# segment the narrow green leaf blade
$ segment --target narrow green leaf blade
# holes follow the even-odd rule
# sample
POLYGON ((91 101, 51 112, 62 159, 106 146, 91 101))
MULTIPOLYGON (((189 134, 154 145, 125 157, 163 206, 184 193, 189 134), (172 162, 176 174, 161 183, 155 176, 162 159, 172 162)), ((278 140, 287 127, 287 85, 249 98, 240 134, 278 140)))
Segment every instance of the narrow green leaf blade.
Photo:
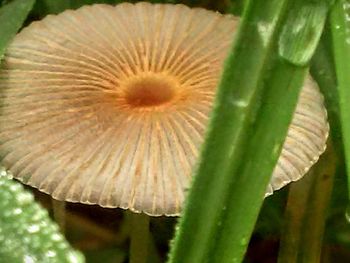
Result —
POLYGON ((243 147, 241 142, 245 141, 246 135, 245 128, 250 125, 256 105, 256 99, 259 88, 258 84, 263 77, 262 72, 271 50, 272 39, 276 29, 276 25, 282 15, 282 11, 287 1, 275 0, 271 1, 251 1, 242 19, 236 42, 225 64, 225 68, 219 88, 208 133, 202 153, 201 158, 182 218, 176 235, 175 242, 170 255, 170 262, 186 262, 197 263, 210 262, 209 256, 210 248, 214 245, 217 229, 220 225, 221 215, 226 206, 226 198, 232 191, 229 187, 233 177, 227 171, 234 148, 243 147))
POLYGON ((335 71, 334 58, 332 48, 332 39, 328 21, 324 32, 320 42, 314 55, 311 62, 310 72, 318 84, 322 93, 324 97, 330 124, 330 134, 336 151, 335 152, 340 160, 343 158, 344 154, 343 144, 341 131, 339 101, 339 96, 337 84, 337 77, 335 71))
POLYGON ((298 97, 298 95, 308 68, 298 68, 283 61, 275 65, 274 74, 267 82, 270 89, 265 91, 264 104, 257 117, 258 121, 255 127, 255 131, 246 147, 244 158, 238 165, 236 161, 232 166, 231 172, 235 177, 234 185, 232 185, 225 216, 215 251, 215 262, 240 262, 243 257, 256 221, 268 183, 279 156, 298 97))
POLYGON ((333 50, 337 79, 339 98, 339 102, 340 116, 345 157, 348 180, 348 190, 350 194, 350 103, 349 105, 350 97, 350 22, 350 1, 346 0, 338 0, 336 3, 331 13, 330 19, 333 44, 333 50))
MULTIPOLYGON (((310 71, 313 77, 317 82, 324 96, 327 107, 328 114, 331 114, 330 118, 330 122, 338 121, 335 123, 331 123, 330 127, 333 131, 336 126, 336 134, 340 129, 340 123, 339 96, 337 88, 337 77, 335 71, 334 59, 333 54, 331 43, 328 43, 333 40, 328 29, 326 29, 323 34, 322 38, 312 59, 311 64, 310 71)), ((340 134, 336 135, 340 137, 340 134)))
POLYGON ((28 14, 32 8, 35 0, 16 0, 4 6, 0 10, 0 60, 4 53, 7 46, 12 39, 20 28, 25 20, 28 14))
POLYGON ((314 52, 322 31, 329 5, 326 1, 318 2, 310 1, 250 1, 244 15, 234 48, 226 63, 225 69, 219 90, 210 128, 204 147, 199 166, 180 225, 169 262, 240 262, 243 257, 260 208, 267 185, 278 158, 298 97, 299 92, 307 72, 307 65, 314 52), (275 34, 279 32, 278 24, 284 17, 285 6, 292 4, 292 14, 286 13, 290 17, 307 8, 307 16, 295 20, 287 18, 286 29, 282 31, 281 38, 288 41, 277 41, 275 34), (302 24, 304 31, 289 30, 298 27, 293 24, 305 19, 302 24), (273 73, 266 79, 266 70, 272 68, 273 73), (310 42, 308 48, 303 51, 305 40, 310 42), (276 47, 277 43, 284 45, 282 50, 276 47), (263 99, 260 108, 259 94, 263 99), (308 38, 302 34, 308 34, 308 38), (270 58, 276 56, 276 60, 270 58))
POLYGON ((234 153, 231 158, 232 166, 229 171, 235 179, 232 185, 226 211, 217 243, 214 262, 240 262, 243 257, 261 206, 266 188, 277 162, 298 98, 299 92, 309 69, 303 65, 308 64, 315 50, 323 29, 329 5, 321 1, 317 3, 312 0, 308 1, 292 1, 288 9, 287 16, 278 39, 278 47, 274 53, 277 59, 269 61, 271 72, 269 77, 265 80, 261 106, 254 125, 245 132, 252 135, 248 138, 244 148, 239 150, 244 153, 244 159, 240 160, 239 155, 234 153), (295 15, 306 9, 303 17, 295 15), (298 30, 298 25, 302 25, 302 30, 298 30), (309 42, 307 46, 302 43, 309 42))

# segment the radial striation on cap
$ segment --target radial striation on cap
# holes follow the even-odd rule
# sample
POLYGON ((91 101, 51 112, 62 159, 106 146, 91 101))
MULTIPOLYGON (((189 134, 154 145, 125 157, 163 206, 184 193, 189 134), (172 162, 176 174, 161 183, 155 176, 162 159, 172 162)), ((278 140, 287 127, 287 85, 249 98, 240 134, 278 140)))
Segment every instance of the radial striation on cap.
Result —
MULTIPOLYGON (((124 3, 116 6, 102 5, 85 6, 75 11, 68 10, 56 16, 51 15, 38 22, 33 23, 18 34, 8 49, 0 68, 0 155, 3 163, 19 180, 51 195, 56 199, 89 204, 98 204, 104 207, 119 207, 153 215, 176 215, 180 213, 186 189, 189 185, 193 166, 198 156, 223 64, 238 24, 238 19, 230 15, 224 15, 198 8, 191 9, 183 5, 138 3, 134 4, 124 3)), ((302 176, 324 151, 328 130, 327 120, 322 97, 315 83, 308 78, 304 86, 279 160, 272 177, 267 194, 302 176)))

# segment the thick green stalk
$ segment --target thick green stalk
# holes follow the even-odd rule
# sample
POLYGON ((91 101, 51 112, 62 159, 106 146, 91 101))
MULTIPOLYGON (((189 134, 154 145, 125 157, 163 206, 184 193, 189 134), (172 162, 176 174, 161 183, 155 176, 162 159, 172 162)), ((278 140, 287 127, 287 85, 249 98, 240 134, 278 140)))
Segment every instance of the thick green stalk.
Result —
POLYGON ((242 161, 238 153, 231 156, 232 163, 229 171, 235 179, 232 184, 230 196, 227 202, 227 211, 224 216, 220 235, 216 245, 214 262, 240 262, 242 259, 260 209, 265 191, 278 158, 286 135, 304 78, 308 70, 306 66, 309 62, 315 50, 321 35, 326 18, 329 5, 326 1, 315 2, 311 1, 293 1, 289 7, 286 18, 278 38, 275 55, 278 59, 269 61, 272 66, 270 76, 266 77, 262 98, 262 103, 251 133, 251 137, 240 151, 245 153, 242 161))
POLYGON ((342 0, 338 0, 331 13, 330 19, 333 44, 333 51, 337 78, 339 98, 339 102, 340 116, 344 147, 348 180, 348 190, 350 193, 350 106, 349 102, 350 100, 350 59, 350 1, 342 0))
POLYGON ((278 158, 307 69, 307 65, 313 54, 321 34, 328 9, 328 2, 324 1, 250 1, 243 17, 234 48, 226 62, 225 69, 219 89, 210 127, 197 172, 180 225, 169 262, 240 262, 243 257, 261 205, 266 187, 278 158), (282 28, 277 26, 284 17, 284 9, 288 3, 293 3, 289 8, 287 18, 282 28), (270 76, 266 75, 266 70, 273 68, 270 76), (260 107, 258 115, 255 111, 260 107), (281 30, 280 36, 275 35, 281 30), (277 59, 270 59, 271 55, 277 59))
POLYGON ((317 82, 322 93, 324 97, 327 110, 331 133, 330 133, 335 149, 337 149, 334 154, 337 154, 339 159, 344 157, 343 150, 343 144, 342 140, 340 119, 339 98, 334 62, 334 58, 332 48, 332 40, 331 33, 329 29, 329 21, 327 22, 324 33, 313 58, 312 58, 310 71, 313 77, 317 82))
POLYGON ((181 218, 175 240, 171 250, 169 262, 182 262, 201 263, 210 261, 209 257, 210 249, 214 244, 216 231, 220 224, 222 212, 225 208, 227 195, 232 191, 229 187, 233 176, 227 172, 233 149, 238 147, 246 136, 246 128, 250 125, 256 106, 257 94, 260 87, 259 83, 263 77, 262 71, 271 49, 271 42, 276 29, 276 24, 282 15, 283 10, 287 1, 274 0, 272 1, 250 1, 241 22, 236 41, 225 64, 225 68, 219 88, 208 133, 201 156, 201 160, 195 174, 195 177, 182 218, 181 218))
POLYGON ((290 120, 297 101, 298 95, 306 73, 306 68, 301 68, 295 67, 285 62, 279 62, 274 70, 274 77, 268 82, 271 88, 269 92, 263 97, 265 107, 257 117, 259 121, 252 136, 250 143, 246 144, 245 161, 233 163, 231 170, 236 179, 232 185, 230 196, 227 202, 227 209, 215 251, 215 260, 212 262, 240 262, 244 255, 250 236, 252 232, 261 206, 263 201, 263 197, 275 165, 279 156, 281 147, 285 138, 290 120), (265 125, 274 123, 271 126, 265 125), (275 109, 279 109, 277 113, 275 109))

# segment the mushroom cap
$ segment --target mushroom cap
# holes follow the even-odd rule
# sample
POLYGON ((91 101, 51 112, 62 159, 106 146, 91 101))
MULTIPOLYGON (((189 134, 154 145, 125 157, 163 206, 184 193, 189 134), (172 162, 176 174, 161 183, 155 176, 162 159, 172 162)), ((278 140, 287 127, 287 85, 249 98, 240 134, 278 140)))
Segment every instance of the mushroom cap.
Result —
MULTIPOLYGON (((232 41, 232 35, 236 31, 238 20, 231 15, 224 15, 199 8, 191 9, 183 5, 139 3, 135 4, 123 3, 116 6, 102 5, 86 6, 74 11, 68 10, 58 15, 50 15, 38 22, 34 22, 18 34, 8 49, 0 68, 0 154, 3 164, 21 181, 51 195, 55 199, 99 205, 105 207, 119 207, 153 215, 178 215, 181 211, 186 189, 189 185, 193 166, 198 156, 223 63, 232 41)), ((322 96, 314 82, 308 78, 303 88, 282 152, 268 188, 267 195, 291 181, 299 179, 324 151, 328 128, 322 96)))

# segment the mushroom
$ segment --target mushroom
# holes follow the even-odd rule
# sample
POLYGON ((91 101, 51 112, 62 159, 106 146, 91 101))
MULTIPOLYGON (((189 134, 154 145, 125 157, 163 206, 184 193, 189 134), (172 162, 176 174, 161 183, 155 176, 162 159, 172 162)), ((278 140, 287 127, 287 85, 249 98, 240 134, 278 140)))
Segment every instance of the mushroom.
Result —
MULTIPOLYGON (((134 4, 124 3, 114 6, 99 4, 66 11, 58 15, 50 15, 38 22, 34 22, 19 33, 9 47, 0 68, 1 107, 0 118, 0 153, 3 164, 21 181, 51 195, 55 199, 88 204, 97 204, 103 207, 118 207, 152 215, 179 215, 191 177, 191 172, 201 145, 223 63, 232 41, 232 35, 237 30, 238 19, 230 15, 225 15, 199 8, 190 8, 183 5, 143 3, 134 4)), ((328 131, 327 119, 322 97, 315 83, 309 78, 305 83, 280 157, 267 190, 267 195, 286 184, 302 177, 324 150, 328 131)))

